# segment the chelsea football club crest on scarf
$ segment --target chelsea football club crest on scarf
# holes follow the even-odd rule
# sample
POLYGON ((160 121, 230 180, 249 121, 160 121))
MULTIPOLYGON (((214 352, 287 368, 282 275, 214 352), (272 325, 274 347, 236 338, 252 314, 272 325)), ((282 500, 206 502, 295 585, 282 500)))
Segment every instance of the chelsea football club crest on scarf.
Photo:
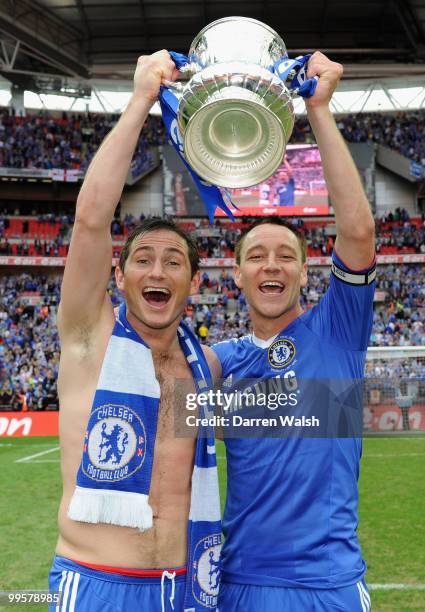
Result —
POLYGON ((88 478, 97 481, 116 481, 128 478, 141 468, 145 457, 146 431, 142 420, 136 412, 125 406, 109 404, 101 406, 94 410, 91 415, 90 420, 85 436, 84 451, 85 451, 82 469, 88 478))
POLYGON ((205 607, 210 608, 216 608, 220 579, 220 563, 221 539, 221 533, 216 533, 202 538, 196 545, 193 558, 193 595, 196 600, 205 607))

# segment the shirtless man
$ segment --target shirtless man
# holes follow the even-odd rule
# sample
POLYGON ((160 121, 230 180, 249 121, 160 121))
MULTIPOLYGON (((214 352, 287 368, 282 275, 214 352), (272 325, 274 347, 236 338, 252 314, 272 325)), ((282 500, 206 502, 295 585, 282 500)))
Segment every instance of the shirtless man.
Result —
POLYGON ((174 80, 178 73, 168 53, 162 51, 139 59, 134 78, 134 90, 131 100, 116 126, 102 144, 90 166, 78 198, 71 244, 64 274, 58 320, 62 351, 58 381, 63 495, 59 512, 59 536, 54 564, 50 576, 50 590, 62 592, 62 610, 94 611, 141 609, 151 611, 169 609, 174 597, 174 610, 183 610, 183 597, 187 551, 187 530, 195 443, 195 439, 174 437, 173 409, 176 404, 173 386, 174 379, 189 379, 193 385, 192 373, 178 342, 177 331, 189 295, 197 291, 199 283, 199 256, 191 239, 171 223, 160 220, 146 221, 129 236, 116 271, 117 286, 125 295, 127 321, 151 349, 156 375, 161 392, 149 501, 153 514, 153 527, 143 532, 133 528, 107 524, 93 524, 71 520, 67 515, 81 459, 85 432, 104 357, 115 322, 114 308, 106 291, 110 275, 112 246, 110 227, 139 135, 163 79, 174 80))

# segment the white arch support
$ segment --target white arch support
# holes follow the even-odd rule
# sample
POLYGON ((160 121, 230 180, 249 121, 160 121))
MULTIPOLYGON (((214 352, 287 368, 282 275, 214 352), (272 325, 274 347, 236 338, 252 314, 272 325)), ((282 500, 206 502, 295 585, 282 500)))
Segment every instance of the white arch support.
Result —
MULTIPOLYGON (((403 77, 375 79, 343 79, 333 97, 331 104, 332 110, 338 114, 347 114, 367 112, 409 111, 425 109, 425 82, 421 75, 407 75, 403 77)), ((56 110, 70 110, 71 106, 74 111, 121 112, 127 104, 132 90, 132 80, 107 80, 103 79, 89 81, 92 91, 91 98, 82 98, 43 94, 43 104, 47 109, 56 110)), ((0 78, 0 101, 4 104, 6 100, 10 99, 10 82, 0 78)), ((25 105, 28 109, 41 107, 40 102, 32 92, 25 92, 25 105)), ((300 98, 294 98, 295 113, 300 116, 306 112, 304 101, 300 98)), ((153 105, 152 114, 160 114, 159 105, 153 105)), ((71 87, 72 80, 68 79, 71 87)))

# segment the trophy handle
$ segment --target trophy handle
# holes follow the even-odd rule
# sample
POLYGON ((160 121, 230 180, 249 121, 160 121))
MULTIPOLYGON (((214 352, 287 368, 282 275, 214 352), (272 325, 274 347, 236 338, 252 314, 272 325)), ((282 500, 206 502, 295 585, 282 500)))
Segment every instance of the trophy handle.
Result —
POLYGON ((162 85, 172 90, 174 90, 178 93, 183 93, 184 85, 180 82, 175 82, 164 79, 163 81, 162 79, 162 85))
POLYGON ((182 94, 186 84, 192 77, 195 73, 201 70, 200 66, 194 62, 190 62, 178 68, 180 74, 179 81, 171 81, 164 79, 161 84, 170 89, 174 90, 178 93, 182 94))
MULTIPOLYGON (((300 89, 299 87, 294 89, 289 89, 289 92, 292 98, 293 98, 299 95, 299 89, 300 89)), ((317 83, 319 79, 319 77, 318 76, 315 76, 311 78, 314 79, 317 83)))

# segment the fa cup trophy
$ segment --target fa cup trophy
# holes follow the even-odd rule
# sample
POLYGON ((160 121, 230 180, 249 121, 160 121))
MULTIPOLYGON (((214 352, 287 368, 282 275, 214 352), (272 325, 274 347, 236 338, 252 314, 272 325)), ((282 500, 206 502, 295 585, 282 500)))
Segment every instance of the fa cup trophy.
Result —
POLYGON ((258 184, 272 175, 281 163, 294 125, 293 91, 288 87, 288 78, 292 79, 297 71, 285 70, 287 65, 291 66, 295 62, 288 59, 284 42, 272 28, 254 19, 238 17, 229 17, 215 21, 204 28, 193 40, 188 55, 188 63, 182 70, 191 76, 186 83, 165 83, 177 93, 178 100, 177 123, 183 145, 184 157, 192 169, 203 179, 218 187, 241 188, 258 184))

